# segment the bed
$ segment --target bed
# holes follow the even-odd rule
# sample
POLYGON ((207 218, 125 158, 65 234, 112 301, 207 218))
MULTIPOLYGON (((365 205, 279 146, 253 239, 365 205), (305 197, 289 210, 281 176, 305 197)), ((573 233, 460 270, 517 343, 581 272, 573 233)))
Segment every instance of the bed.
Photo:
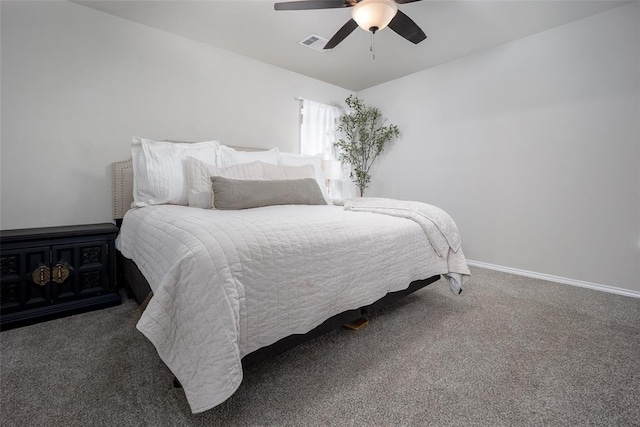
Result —
POLYGON ((242 366, 276 354, 300 342, 361 317, 369 311, 436 281, 444 274, 453 292, 458 292, 469 273, 454 223, 438 211, 420 212, 422 206, 390 204, 384 199, 373 199, 376 203, 353 202, 340 207, 332 204, 306 205, 277 205, 235 210, 203 209, 172 204, 149 205, 138 209, 127 209, 132 202, 131 161, 114 163, 114 217, 121 228, 117 244, 122 257, 120 270, 138 301, 148 301, 137 327, 155 346, 160 356, 183 386, 189 405, 194 413, 208 410, 230 397, 242 381, 242 366))

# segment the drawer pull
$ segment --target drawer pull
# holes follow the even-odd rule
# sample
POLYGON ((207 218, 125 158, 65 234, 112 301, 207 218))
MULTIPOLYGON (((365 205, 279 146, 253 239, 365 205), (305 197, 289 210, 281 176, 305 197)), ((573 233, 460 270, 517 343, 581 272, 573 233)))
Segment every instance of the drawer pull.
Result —
POLYGON ((32 278, 33 282, 40 286, 46 285, 50 280, 50 269, 46 266, 44 264, 40 264, 32 273, 32 278))
POLYGON ((53 281, 59 284, 62 283, 69 277, 70 273, 70 268, 65 265, 66 264, 58 263, 52 268, 53 281))

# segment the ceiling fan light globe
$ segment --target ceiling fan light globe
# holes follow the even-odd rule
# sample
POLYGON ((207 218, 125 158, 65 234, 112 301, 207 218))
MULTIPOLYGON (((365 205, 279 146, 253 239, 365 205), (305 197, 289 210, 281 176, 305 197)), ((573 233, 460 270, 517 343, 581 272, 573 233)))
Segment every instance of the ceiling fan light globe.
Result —
POLYGON ((366 31, 371 31, 372 28, 376 28, 376 32, 385 28, 397 13, 397 6, 395 2, 391 0, 362 0, 355 5, 352 11, 352 17, 360 27, 366 31))

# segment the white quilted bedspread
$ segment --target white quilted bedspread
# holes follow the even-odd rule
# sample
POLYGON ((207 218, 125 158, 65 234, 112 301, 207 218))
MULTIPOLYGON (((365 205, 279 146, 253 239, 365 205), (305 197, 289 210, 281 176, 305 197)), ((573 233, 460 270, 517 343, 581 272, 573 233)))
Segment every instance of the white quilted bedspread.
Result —
POLYGON ((231 396, 242 381, 241 357, 289 335, 306 333, 333 315, 372 303, 387 293, 404 289, 413 281, 439 274, 456 273, 466 276, 469 272, 461 249, 442 257, 437 255, 420 225, 407 219, 373 213, 348 211, 336 206, 276 206, 238 211, 205 210, 181 206, 163 205, 131 210, 125 216, 117 244, 122 254, 136 263, 154 291, 154 295, 136 327, 155 345, 160 356, 182 384, 192 411, 196 413, 212 408, 231 396))

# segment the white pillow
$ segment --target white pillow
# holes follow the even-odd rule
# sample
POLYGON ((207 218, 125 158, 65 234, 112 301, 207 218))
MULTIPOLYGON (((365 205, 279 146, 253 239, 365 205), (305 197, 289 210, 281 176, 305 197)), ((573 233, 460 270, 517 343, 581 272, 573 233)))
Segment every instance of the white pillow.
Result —
POLYGON ((315 170, 315 178, 327 203, 330 203, 330 199, 328 195, 324 174, 321 167, 322 155, 320 154, 315 156, 299 154, 280 152, 280 165, 287 166, 294 166, 313 165, 315 170))
POLYGON ((139 194, 142 192, 148 192, 147 176, 146 171, 146 162, 142 150, 141 139, 134 137, 132 140, 131 150, 132 156, 133 178, 133 196, 134 200, 132 203, 131 208, 146 206, 146 202, 143 202, 139 194))
POLYGON ((202 161, 188 156, 187 161, 187 173, 189 189, 188 192, 188 203, 190 207, 209 209, 213 207, 213 196, 211 176, 220 176, 225 178, 249 180, 263 180, 263 163, 259 162, 245 163, 223 168, 218 167, 213 164, 202 161))
POLYGON ((264 180, 283 180, 300 179, 311 178, 315 180, 315 167, 311 164, 299 166, 281 166, 264 163, 262 163, 264 180))
POLYGON ((211 141, 195 143, 178 143, 160 142, 134 137, 132 141, 132 154, 134 178, 134 201, 132 207, 140 207, 148 205, 165 204, 171 204, 188 205, 188 188, 186 176, 186 157, 190 156, 199 159, 215 162, 219 143, 218 141, 211 141))
POLYGON ((218 161, 217 163, 218 167, 229 167, 234 165, 259 161, 272 164, 278 164, 279 150, 276 148, 266 151, 255 151, 251 152, 239 151, 224 145, 220 145, 218 153, 218 161))

